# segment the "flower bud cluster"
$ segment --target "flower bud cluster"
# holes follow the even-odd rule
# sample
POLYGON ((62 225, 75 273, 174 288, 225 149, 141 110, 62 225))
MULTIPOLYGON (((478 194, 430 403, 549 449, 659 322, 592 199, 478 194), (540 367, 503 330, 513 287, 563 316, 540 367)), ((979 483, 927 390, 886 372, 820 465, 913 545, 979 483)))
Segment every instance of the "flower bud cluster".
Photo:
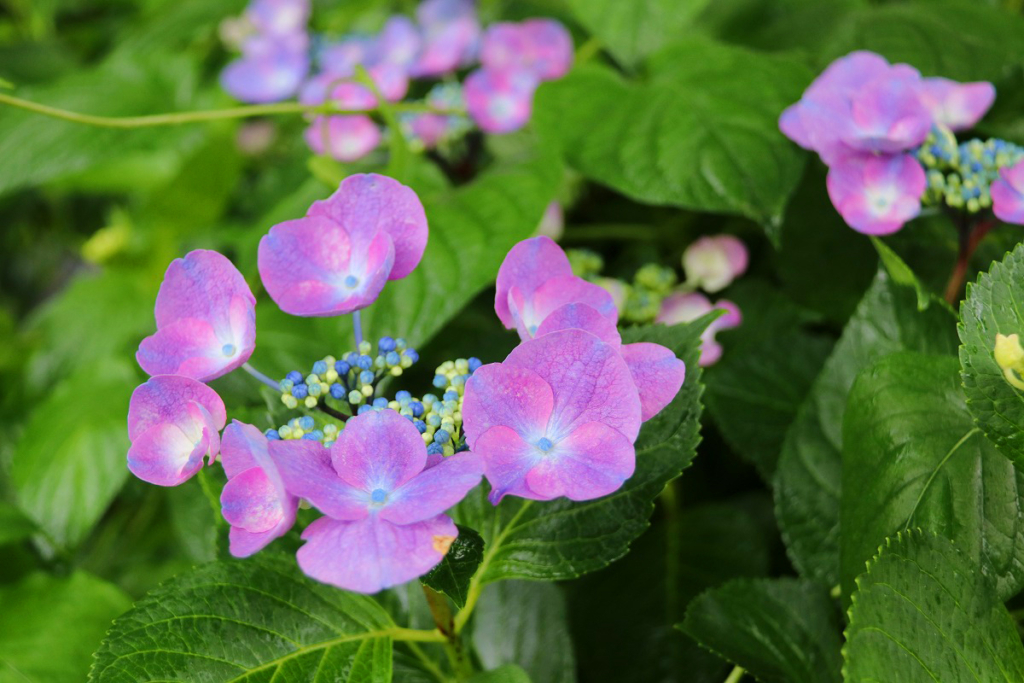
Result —
POLYGON ((318 441, 329 447, 337 438, 340 430, 344 425, 340 427, 332 422, 326 423, 322 427, 318 427, 313 417, 309 416, 294 418, 284 425, 276 429, 268 429, 263 433, 269 440, 293 440, 302 439, 318 441))
POLYGON ((944 206, 974 214, 990 209, 992 205, 991 186, 1000 176, 1000 170, 1011 167, 1024 158, 1024 148, 1000 139, 981 140, 976 138, 958 144, 954 134, 944 127, 935 126, 925 141, 916 152, 916 156, 926 170, 928 184, 922 199, 922 205, 944 206))

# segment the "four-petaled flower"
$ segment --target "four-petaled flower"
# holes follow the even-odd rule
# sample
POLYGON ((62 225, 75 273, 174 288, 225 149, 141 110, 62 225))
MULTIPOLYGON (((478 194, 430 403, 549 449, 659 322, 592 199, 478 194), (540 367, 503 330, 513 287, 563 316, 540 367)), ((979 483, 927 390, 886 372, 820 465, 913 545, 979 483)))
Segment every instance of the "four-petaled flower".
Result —
POLYGON ((350 419, 328 452, 319 442, 302 440, 276 442, 270 452, 288 492, 307 500, 326 515, 309 525, 301 536, 306 542, 297 555, 300 567, 308 575, 320 581, 362 593, 373 593, 423 575, 441 561, 458 532, 452 520, 443 513, 461 500, 481 479, 482 469, 479 457, 469 452, 458 453, 427 469, 427 448, 413 423, 392 410, 370 411, 350 419))
POLYGON ((361 310, 375 300, 387 281, 406 277, 419 263, 427 242, 428 228, 424 210, 414 191, 390 178, 374 174, 363 174, 347 177, 331 197, 313 204, 305 217, 275 225, 261 241, 258 252, 258 265, 261 278, 269 294, 285 313, 302 316, 331 316, 361 310))
POLYGON ((247 361, 253 352, 255 343, 255 299, 243 277, 227 258, 214 251, 196 250, 172 262, 167 270, 156 300, 155 313, 157 332, 141 342, 136 357, 141 367, 150 375, 179 374, 205 382, 221 376, 239 367, 247 361))

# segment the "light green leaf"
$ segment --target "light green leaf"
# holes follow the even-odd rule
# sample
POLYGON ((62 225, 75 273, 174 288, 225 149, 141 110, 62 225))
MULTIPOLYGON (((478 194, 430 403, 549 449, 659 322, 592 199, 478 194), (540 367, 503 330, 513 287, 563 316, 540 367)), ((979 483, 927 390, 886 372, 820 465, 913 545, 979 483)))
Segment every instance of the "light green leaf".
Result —
POLYGON ((886 540, 866 572, 858 578, 849 617, 844 650, 844 681, 898 681, 902 683, 968 683, 1004 681, 1008 683, 1024 680, 1024 651, 1014 622, 1002 604, 991 581, 972 558, 947 539, 918 531, 905 532, 886 540))
POLYGON ((854 590, 854 581, 883 540, 905 529, 919 528, 948 537, 985 572, 995 578, 999 595, 1008 599, 1024 585, 1024 511, 1020 497, 1024 494, 1024 477, 975 427, 962 397, 955 358, 911 353, 898 353, 887 356, 861 371, 851 391, 843 428, 841 532, 842 583, 846 596, 854 590))
POLYGON ((565 600, 560 588, 554 584, 528 581, 503 581, 487 587, 474 614, 472 625, 472 641, 478 657, 485 668, 494 668, 502 665, 517 664, 523 668, 531 680, 548 683, 572 683, 576 681, 574 653, 567 620, 565 600))
POLYGON ((879 238, 872 236, 871 241, 877 252, 882 263, 892 280, 897 284, 907 287, 911 287, 916 293, 918 310, 923 311, 933 302, 933 296, 927 290, 902 258, 879 238))
POLYGON ((303 576, 291 558, 265 557, 208 564, 156 588, 117 621, 98 651, 90 679, 95 683, 158 681, 172 679, 210 681, 327 680, 348 683, 388 683, 392 670, 392 637, 397 629, 385 611, 370 598, 317 583, 303 576))
POLYGON ((784 579, 736 580, 718 588, 712 589, 694 599, 687 610, 685 621, 677 627, 729 662, 742 667, 761 683, 841 683, 840 631, 838 612, 825 587, 810 580, 784 579))
POLYGON ((578 20, 593 33, 595 38, 614 55, 616 59, 628 66, 632 65, 677 39, 684 36, 694 19, 710 0, 644 0, 626 3, 613 0, 571 0, 570 4, 578 20))
POLYGON ((927 76, 941 76, 962 81, 998 79, 1008 67, 1024 61, 1024 17, 983 3, 949 0, 933 0, 926 3, 901 3, 870 7, 852 13, 831 37, 822 60, 826 63, 853 50, 868 50, 882 54, 891 61, 909 63, 927 76))
POLYGON ((573 502, 563 498, 542 503, 508 496, 494 509, 486 499, 487 489, 482 485, 473 490, 455 510, 456 520, 482 530, 487 546, 476 582, 484 583, 513 578, 555 580, 573 578, 607 565, 625 554, 631 542, 647 528, 655 496, 692 461, 699 438, 700 394, 700 371, 697 362, 700 333, 717 314, 710 314, 693 323, 668 327, 661 325, 629 328, 623 332, 623 343, 644 341, 658 343, 672 349, 686 364, 686 380, 675 400, 660 413, 643 425, 636 444, 637 463, 635 472, 618 491, 593 501, 573 502))
POLYGON ((976 283, 968 285, 966 299, 961 306, 961 321, 958 326, 963 385, 969 409, 978 425, 1003 453, 1019 466, 1024 467, 1024 394, 1007 382, 993 355, 996 334, 1024 336, 1024 310, 1020 307, 1024 298, 1024 244, 1019 246, 981 275, 976 283))
POLYGON ((0 588, 0 683, 62 683, 85 680, 92 660, 92 652, 109 627, 113 619, 131 606, 131 600, 120 589, 86 572, 80 571, 66 577, 60 578, 41 573, 34 573, 13 584, 0 588))
POLYGON ((830 586, 839 582, 839 542, 842 434, 842 423, 849 391, 859 371, 876 359, 896 351, 913 350, 931 353, 952 353, 954 349, 953 318, 946 309, 935 305, 919 313, 915 293, 908 288, 893 284, 888 275, 881 271, 854 313, 786 435, 775 479, 776 515, 790 559, 801 574, 830 586))
POLYGON ((469 683, 530 683, 531 679, 523 669, 513 664, 509 664, 490 671, 480 672, 469 679, 469 683))
POLYGON ((457 607, 462 608, 466 602, 468 586, 483 557, 484 541, 478 532, 465 526, 458 526, 459 534, 440 563, 420 579, 422 583, 436 591, 448 596, 457 607))
POLYGON ((20 507, 45 533, 49 541, 60 547, 69 548, 79 543, 98 520, 121 487, 127 475, 126 456, 129 446, 125 420, 127 404, 137 381, 136 371, 125 361, 108 361, 86 365, 54 386, 48 396, 36 405, 14 449, 10 470, 11 483, 20 507))
POLYGON ((657 54, 650 63, 651 78, 642 84, 626 81, 610 69, 592 66, 577 68, 569 77, 543 86, 538 93, 534 117, 543 135, 561 148, 570 165, 591 180, 605 184, 637 201, 703 211, 744 215, 765 224, 774 239, 786 202, 800 178, 806 155, 779 133, 777 119, 784 108, 796 100, 813 76, 802 64, 785 57, 761 55, 746 50, 697 39, 681 42, 657 54))
POLYGON ((16 506, 0 500, 0 546, 21 541, 31 536, 35 529, 35 524, 21 512, 16 506))

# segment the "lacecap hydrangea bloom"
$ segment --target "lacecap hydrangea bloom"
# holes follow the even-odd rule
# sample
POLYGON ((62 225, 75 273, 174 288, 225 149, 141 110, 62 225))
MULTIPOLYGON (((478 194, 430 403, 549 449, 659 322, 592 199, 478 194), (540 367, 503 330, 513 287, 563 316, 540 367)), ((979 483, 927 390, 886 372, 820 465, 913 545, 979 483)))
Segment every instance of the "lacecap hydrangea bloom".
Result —
POLYGON ((427 242, 428 226, 424 210, 414 191, 390 178, 375 174, 361 174, 346 178, 331 198, 313 203, 305 217, 276 225, 261 240, 258 253, 258 265, 261 278, 270 296, 287 313, 302 316, 330 316, 357 311, 375 301, 387 281, 405 278, 419 263, 427 242))
POLYGON ((877 235, 890 234, 918 215, 927 183, 926 173, 915 153, 934 130, 959 130, 973 127, 994 102, 995 90, 991 84, 982 82, 962 84, 942 78, 924 78, 915 68, 904 64, 893 65, 875 53, 859 51, 836 60, 807 88, 800 101, 784 111, 778 124, 783 133, 803 147, 815 151, 829 167, 828 191, 833 203, 848 224, 860 232, 877 235))

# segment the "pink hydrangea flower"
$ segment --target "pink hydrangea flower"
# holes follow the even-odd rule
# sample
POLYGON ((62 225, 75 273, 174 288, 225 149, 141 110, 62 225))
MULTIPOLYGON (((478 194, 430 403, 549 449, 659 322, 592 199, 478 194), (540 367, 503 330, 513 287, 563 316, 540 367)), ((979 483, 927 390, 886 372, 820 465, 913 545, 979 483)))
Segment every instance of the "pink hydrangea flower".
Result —
POLYGON ((421 576, 441 561, 458 532, 452 520, 443 513, 480 482, 483 467, 477 456, 464 452, 443 459, 428 469, 426 446, 413 424, 393 410, 370 411, 349 420, 328 452, 318 441, 299 440, 275 443, 270 452, 288 492, 308 501, 326 515, 308 526, 302 536, 306 542, 297 555, 300 568, 314 579, 360 593, 374 593, 421 576))
POLYGON ((467 77, 464 83, 464 92, 468 114, 484 132, 498 134, 513 132, 521 128, 529 121, 532 111, 534 93, 539 82, 536 76, 528 71, 514 68, 506 69, 485 69, 477 69, 467 77))
POLYGON ((711 323, 701 335, 702 344, 699 365, 705 367, 714 364, 721 358, 723 351, 722 346, 714 339, 718 331, 738 327, 742 321, 742 316, 737 304, 727 300, 720 300, 713 305, 704 294, 697 293, 677 293, 668 297, 663 301, 656 321, 668 325, 692 322, 717 308, 723 309, 727 312, 711 323))
POLYGON ((415 60, 422 46, 422 38, 419 30, 409 18, 400 15, 396 15, 389 18, 376 39, 371 59, 372 63, 384 63, 391 64, 401 67, 407 71, 415 60))
POLYGON ((552 333, 520 344, 502 363, 483 365, 467 380, 463 408, 464 430, 469 448, 483 460, 484 473, 493 488, 489 499, 496 505, 505 494, 538 500, 549 500, 564 496, 576 501, 597 498, 617 490, 633 473, 635 465, 634 443, 641 423, 641 404, 629 370, 617 350, 591 333, 572 329, 552 333))
POLYGON ((955 131, 969 129, 976 125, 993 104, 996 94, 994 86, 987 82, 958 83, 949 79, 935 77, 923 79, 918 88, 919 97, 932 116, 934 122, 955 131))
POLYGON ((618 314, 610 294, 601 287, 574 275, 564 252, 549 237, 539 236, 521 242, 513 247, 506 256, 498 273, 496 287, 495 311, 507 328, 515 327, 523 340, 533 337, 544 320, 562 306, 573 303, 586 304, 615 324, 618 314))
POLYGON ((252 0, 244 14, 260 33, 280 36, 305 32, 311 11, 311 4, 309 0, 252 0))
POLYGON ((422 34, 422 49, 410 69, 410 75, 419 78, 440 76, 466 65, 475 57, 480 37, 480 26, 472 0, 426 0, 417 7, 417 18, 422 34))
POLYGON ((254 426, 234 421, 224 431, 221 447, 221 461, 228 479, 220 498, 224 518, 231 526, 229 534, 230 552, 237 557, 247 557, 262 549, 273 540, 282 536, 294 525, 299 499, 287 492, 274 462, 270 456, 270 449, 281 447, 282 441, 270 441, 254 426))
POLYGON ((254 36, 244 40, 242 57, 231 62, 221 73, 220 80, 222 87, 236 99, 249 103, 267 103, 288 99, 297 93, 309 70, 310 65, 307 52, 308 40, 304 34, 296 34, 289 36, 254 36))
POLYGON ((331 198, 313 203, 305 217, 275 225, 261 241, 258 252, 258 267, 265 289, 284 312, 302 316, 329 316, 352 312, 367 306, 374 301, 387 281, 404 278, 418 265, 427 244, 428 227, 422 204, 411 189, 390 178, 375 174, 360 174, 346 178, 331 198))
POLYGON ((748 252, 743 242, 732 235, 719 235, 699 238, 684 251, 682 261, 688 283, 701 288, 710 293, 718 292, 725 288, 746 271, 748 264, 748 252))
POLYGON ((918 161, 908 153, 884 156, 853 156, 830 168, 827 179, 828 193, 833 204, 848 224, 857 231, 872 235, 885 235, 898 231, 905 223, 918 215, 922 196, 927 186, 926 174, 918 161))
POLYGON ((227 258, 217 252, 206 250, 196 250, 170 263, 156 299, 155 313, 157 332, 143 340, 136 355, 139 365, 150 375, 179 374, 205 382, 221 376, 239 367, 247 361, 253 352, 255 343, 255 299, 243 277, 227 258))
POLYGON ((314 118, 304 133, 305 142, 315 154, 326 154, 339 161, 352 162, 364 157, 379 146, 382 140, 382 134, 379 128, 367 115, 345 115, 343 116, 319 116, 314 118))
POLYGON ((991 183, 990 188, 993 212, 998 219, 1007 223, 1024 224, 1024 161, 1020 161, 1008 168, 1003 168, 999 170, 1000 177, 991 183))
POLYGON ((204 384, 188 377, 173 375, 160 375, 151 378, 134 391, 130 401, 128 416, 128 432, 131 444, 127 457, 129 470, 140 479, 159 486, 177 486, 190 478, 204 465, 204 457, 208 456, 211 464, 220 450, 219 431, 224 428, 226 417, 225 405, 216 393, 204 384))
POLYGON ((483 68, 494 70, 519 69, 528 71, 542 80, 550 80, 560 78, 568 72, 574 59, 572 37, 560 22, 550 19, 530 19, 521 23, 501 22, 491 25, 484 34, 481 44, 480 59, 483 68))
POLYGON ((354 72, 355 66, 366 63, 374 52, 376 46, 374 40, 367 36, 350 36, 339 42, 327 45, 321 52, 319 62, 326 73, 350 75, 354 72))

